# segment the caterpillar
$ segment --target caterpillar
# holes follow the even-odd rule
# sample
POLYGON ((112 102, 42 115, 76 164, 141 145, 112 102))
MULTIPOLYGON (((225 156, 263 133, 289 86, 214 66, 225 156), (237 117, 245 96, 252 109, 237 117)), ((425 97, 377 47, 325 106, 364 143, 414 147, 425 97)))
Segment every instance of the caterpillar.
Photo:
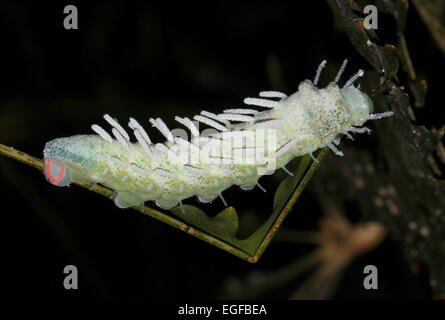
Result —
POLYGON ((134 118, 130 118, 128 124, 136 141, 131 143, 130 136, 117 120, 107 114, 103 117, 111 126, 111 135, 98 124, 92 125, 93 135, 79 135, 55 139, 46 143, 44 150, 44 173, 48 181, 57 186, 67 186, 73 182, 88 182, 101 184, 114 190, 114 203, 121 208, 143 205, 146 201, 153 200, 160 208, 169 209, 182 204, 182 200, 195 196, 202 202, 210 202, 219 197, 226 206, 222 192, 235 184, 248 191, 256 186, 266 192, 258 181, 260 177, 282 169, 292 175, 285 165, 294 158, 308 154, 315 160, 312 152, 327 146, 338 156, 344 155, 337 147, 343 135, 353 140, 351 133, 371 133, 370 129, 363 126, 364 122, 391 116, 394 112, 373 113, 373 103, 370 97, 352 84, 365 73, 361 69, 340 88, 337 84, 348 63, 345 59, 334 80, 325 88, 317 88, 321 73, 326 64, 326 60, 321 61, 313 81, 307 80, 300 83, 296 92, 289 96, 279 91, 261 91, 258 98, 250 97, 243 100, 248 107, 228 109, 219 114, 203 111, 192 118, 175 116, 175 120, 188 130, 181 130, 182 136, 169 129, 161 118, 148 120, 167 140, 162 143, 154 143, 142 126, 134 118), (206 130, 199 131, 199 125, 206 126, 206 130))

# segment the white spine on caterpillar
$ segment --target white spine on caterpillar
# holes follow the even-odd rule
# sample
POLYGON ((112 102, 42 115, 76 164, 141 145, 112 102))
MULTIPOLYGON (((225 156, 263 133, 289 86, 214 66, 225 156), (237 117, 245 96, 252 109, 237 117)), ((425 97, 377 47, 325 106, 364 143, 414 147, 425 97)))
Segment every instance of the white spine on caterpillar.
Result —
POLYGON ((266 191, 257 181, 262 175, 271 173, 279 167, 291 174, 284 165, 296 157, 312 153, 316 150, 327 146, 338 156, 344 155, 335 145, 343 134, 352 139, 351 133, 371 132, 368 128, 362 126, 366 121, 391 116, 392 112, 372 114, 373 104, 368 95, 352 85, 364 73, 361 69, 341 88, 336 84, 345 68, 347 60, 345 60, 334 81, 325 88, 320 89, 316 87, 326 60, 318 67, 314 82, 306 80, 299 84, 298 91, 289 96, 278 91, 262 91, 259 98, 247 98, 243 101, 250 108, 234 108, 225 110, 219 114, 204 111, 190 119, 175 117, 178 122, 190 131, 191 138, 176 136, 160 118, 150 119, 151 124, 165 136, 167 142, 153 144, 147 133, 137 121, 130 117, 129 126, 133 132, 136 142, 130 142, 130 136, 119 123, 108 115, 103 116, 112 127, 112 136, 95 123, 92 128, 98 135, 80 135, 52 140, 44 148, 45 174, 50 183, 60 186, 65 186, 73 182, 88 182, 99 183, 115 190, 114 202, 121 208, 140 205, 149 200, 154 200, 159 207, 166 209, 182 204, 182 200, 194 196, 203 202, 210 202, 219 196, 226 205, 222 192, 234 184, 247 191, 257 186, 266 191), (197 124, 202 124, 211 128, 200 133, 197 124), (263 108, 257 110, 251 107, 263 108))

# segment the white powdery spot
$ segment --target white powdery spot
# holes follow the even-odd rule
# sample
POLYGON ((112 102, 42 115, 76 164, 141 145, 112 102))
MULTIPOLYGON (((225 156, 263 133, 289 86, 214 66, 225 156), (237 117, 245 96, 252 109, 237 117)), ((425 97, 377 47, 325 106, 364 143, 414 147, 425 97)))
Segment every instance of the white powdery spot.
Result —
POLYGON ((171 132, 163 121, 162 119, 158 118, 155 119, 151 118, 149 120, 152 124, 155 127, 165 136, 168 141, 173 143, 174 139, 172 134, 171 132))
POLYGON ((179 145, 186 148, 189 148, 191 144, 190 142, 186 140, 179 137, 175 137, 174 141, 179 145))
POLYGON ((298 138, 294 138, 296 139, 293 139, 280 148, 276 153, 276 157, 280 157, 282 155, 286 152, 290 150, 294 145, 300 141, 300 139, 298 138))
POLYGON ((245 137, 246 138, 250 138, 254 137, 255 133, 254 131, 249 130, 246 130, 242 131, 236 131, 224 132, 222 135, 222 139, 225 140, 233 138, 238 138, 240 139, 245 137))
POLYGON ((317 72, 316 70, 316 74, 313 84, 316 86, 317 85, 321 74, 321 72, 325 66, 326 64, 326 60, 323 60, 318 67, 317 72))
POLYGON ((263 192, 267 192, 267 191, 257 180, 256 184, 263 192))
POLYGON ((227 114, 222 114, 218 115, 223 119, 226 120, 244 122, 249 122, 254 120, 254 118, 253 117, 239 114, 231 114, 225 113, 227 114))
POLYGON ((366 127, 359 127, 361 128, 354 127, 350 127, 348 130, 348 131, 356 133, 366 133, 370 134, 371 133, 371 129, 370 129, 366 127))
POLYGON ((385 117, 389 117, 393 115, 395 113, 391 111, 386 112, 373 114, 371 114, 369 116, 369 120, 377 120, 385 117))
POLYGON ((208 118, 218 121, 222 123, 226 126, 230 126, 230 122, 220 117, 220 116, 210 112, 203 110, 200 114, 208 118))
POLYGON ((152 154, 149 146, 146 141, 142 136, 140 131, 138 130, 134 130, 134 132, 135 136, 139 143, 142 147, 145 152, 149 155, 151 155, 152 154))
POLYGON ((284 120, 282 119, 272 119, 274 120, 270 120, 257 123, 254 124, 254 128, 259 129, 275 128, 279 126, 284 123, 284 120))
POLYGON ((144 129, 134 118, 131 118, 130 117, 128 126, 134 130, 140 131, 139 132, 141 136, 146 142, 149 146, 152 142, 147 133, 144 129))
POLYGON ((121 135, 128 141, 130 141, 130 138, 128 134, 124 129, 117 121, 107 114, 105 114, 104 117, 105 120, 111 125, 118 130, 121 135))
POLYGON ((335 154, 339 156, 343 156, 344 155, 343 152, 336 148, 334 144, 332 143, 328 143, 327 145, 335 154))
POLYGON ((288 175, 293 176, 295 175, 284 166, 282 167, 283 171, 285 171, 288 175))
POLYGON ((217 137, 212 138, 200 136, 193 140, 193 142, 197 145, 203 145, 210 142, 214 140, 217 140, 217 137))
POLYGON ((244 114, 246 115, 250 114, 254 115, 259 113, 259 111, 252 109, 239 108, 235 109, 227 109, 223 111, 223 113, 238 114, 244 114))
POLYGON ((345 69, 348 62, 348 61, 349 60, 345 59, 342 64, 335 78, 334 83, 337 83, 339 80, 345 69))
POLYGON ((94 132, 95 132, 102 138, 108 142, 110 142, 110 144, 113 140, 112 138, 103 128, 96 124, 93 124, 91 127, 94 132))
POLYGON ((262 107, 273 108, 279 106, 279 102, 265 99, 255 98, 250 98, 250 97, 244 99, 244 103, 247 105, 253 105, 262 107))
POLYGON ((199 135, 199 131, 195 125, 188 117, 182 118, 178 116, 175 116, 175 120, 186 127, 190 130, 192 135, 196 137, 200 136, 199 135))
POLYGON ((278 98, 282 99, 287 98, 287 95, 281 92, 277 91, 261 91, 259 94, 260 97, 271 98, 278 98))
POLYGON ((112 128, 112 132, 113 134, 116 138, 119 143, 128 151, 129 149, 129 145, 127 141, 116 128, 112 128))
POLYGON ((179 202, 180 208, 182 213, 185 213, 185 211, 183 207, 183 203, 182 200, 179 200, 179 202))
POLYGON ((258 120, 270 120, 274 119, 272 114, 271 111, 272 110, 268 110, 257 114, 256 116, 255 114, 255 118, 258 122, 258 120))
POLYGON ((226 206, 227 208, 227 203, 222 194, 223 193, 219 193, 219 196, 222 201, 225 207, 226 206))
POLYGON ((344 134, 346 135, 348 139, 353 140, 354 140, 353 136, 347 132, 344 134))
POLYGON ((203 116, 197 115, 198 116, 194 116, 194 118, 195 120, 208 125, 220 131, 227 131, 228 129, 224 126, 211 119, 207 118, 203 116))
POLYGON ((358 78, 363 76, 364 75, 364 71, 360 69, 360 70, 347 81, 344 87, 348 87, 349 86, 357 80, 358 78))
POLYGON ((314 162, 319 163, 318 159, 313 155, 313 152, 309 152, 309 154, 311 158, 314 162))

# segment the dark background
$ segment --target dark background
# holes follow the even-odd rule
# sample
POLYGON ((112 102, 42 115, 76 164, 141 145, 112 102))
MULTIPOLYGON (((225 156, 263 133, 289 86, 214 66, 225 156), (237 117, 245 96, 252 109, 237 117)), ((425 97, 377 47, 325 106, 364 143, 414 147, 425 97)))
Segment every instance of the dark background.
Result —
MULTIPOLYGON (((200 3, 162 1, 154 3, 118 1, 63 2, 1 1, 0 6, 1 65, 0 108, 0 142, 41 158, 45 142, 58 137, 92 133, 90 127, 94 123, 104 124, 102 114, 109 113, 123 122, 131 116, 148 126, 148 117, 160 117, 173 128, 175 115, 192 116, 202 110, 218 111, 228 107, 241 106, 242 99, 268 89, 293 93, 304 78, 312 79, 320 61, 327 58, 328 64, 321 80, 322 87, 333 79, 343 59, 351 59, 346 73, 349 77, 360 68, 367 70, 370 66, 354 49, 345 34, 335 28, 331 11, 325 1, 211 1, 200 3), (69 4, 76 4, 79 14, 79 30, 63 29, 63 7, 69 4)), ((258 264, 252 265, 162 223, 132 210, 120 210, 109 200, 78 187, 58 188, 51 185, 34 169, 6 158, 0 157, 1 227, 5 239, 2 244, 3 289, 11 296, 47 297, 168 298, 195 298, 230 297, 230 285, 240 286, 297 258, 314 247, 274 240, 258 264), (77 265, 80 274, 79 291, 63 289, 63 267, 69 264, 77 265)), ((420 271, 415 276, 399 243, 389 235, 382 245, 365 256, 354 261, 345 269, 333 298, 381 299, 396 298, 431 298, 427 269, 420 264, 420 271), (377 265, 380 273, 380 290, 367 291, 362 288, 363 268, 367 263, 377 265)), ((419 77, 428 79, 429 87, 426 108, 418 111, 418 121, 429 126, 440 124, 440 119, 429 116, 429 108, 437 107, 442 88, 435 62, 444 60, 416 12, 410 7, 406 35, 419 77)), ((273 185, 285 176, 279 175, 262 184, 270 191, 265 197, 259 189, 246 193, 233 188, 225 193, 226 200, 245 214, 240 219, 247 227, 258 226, 271 211, 273 185)), ((321 214, 316 192, 306 189, 282 227, 289 229, 314 229, 321 214)), ((266 298, 285 298, 304 280, 304 275, 262 295, 266 298)), ((222 210, 220 202, 200 206, 193 198, 186 203, 198 205, 211 214, 222 210)), ((381 28, 391 30, 394 26, 382 17, 381 28)), ((348 144, 361 144, 372 138, 365 137, 348 144)), ((360 213, 355 213, 354 219, 360 219, 360 213)), ((329 175, 322 178, 329 183, 329 175)))

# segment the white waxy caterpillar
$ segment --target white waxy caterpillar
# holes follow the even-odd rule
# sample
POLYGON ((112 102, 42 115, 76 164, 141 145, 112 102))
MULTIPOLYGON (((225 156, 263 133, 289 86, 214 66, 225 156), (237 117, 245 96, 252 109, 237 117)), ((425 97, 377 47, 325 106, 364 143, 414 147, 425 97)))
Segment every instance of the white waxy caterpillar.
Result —
POLYGON ((361 69, 341 88, 336 84, 345 68, 347 61, 345 59, 334 81, 322 90, 316 87, 326 60, 318 67, 314 81, 306 80, 299 84, 298 91, 289 96, 277 91, 264 91, 259 94, 260 98, 246 98, 243 102, 250 108, 238 108, 228 109, 219 114, 203 111, 192 119, 175 117, 177 121, 191 132, 191 138, 176 136, 160 118, 148 119, 152 126, 159 130, 166 139, 165 143, 153 143, 146 131, 135 119, 130 118, 128 126, 132 129, 136 142, 131 142, 130 136, 119 123, 108 115, 103 116, 112 127, 111 135, 95 123, 92 128, 96 135, 80 135, 55 139, 47 143, 44 150, 45 176, 53 185, 66 186, 73 182, 86 182, 99 183, 115 191, 114 201, 117 206, 123 208, 140 205, 153 199, 159 207, 166 209, 182 204, 182 200, 196 195, 201 202, 210 202, 219 196, 226 205, 222 192, 234 184, 247 191, 257 186, 266 191, 257 181, 262 175, 272 173, 278 167, 291 174, 284 166, 296 157, 312 153, 316 150, 328 146, 336 155, 344 156, 337 146, 342 135, 352 138, 351 133, 370 133, 369 128, 361 127, 366 121, 391 116, 392 112, 373 114, 373 104, 368 95, 352 85, 364 73, 361 69), (198 124, 209 126, 212 130, 199 131, 198 124), (261 111, 251 107, 266 108, 261 111))

